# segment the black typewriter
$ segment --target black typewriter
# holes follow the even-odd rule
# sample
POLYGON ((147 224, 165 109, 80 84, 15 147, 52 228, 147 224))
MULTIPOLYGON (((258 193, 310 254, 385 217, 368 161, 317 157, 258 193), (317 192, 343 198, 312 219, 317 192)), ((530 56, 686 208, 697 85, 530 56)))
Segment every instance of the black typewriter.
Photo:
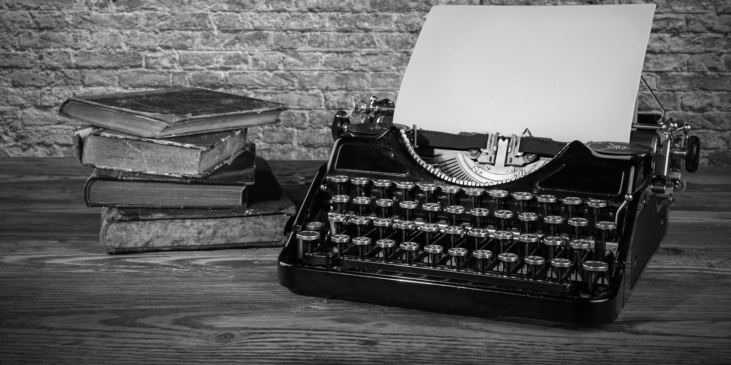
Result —
POLYGON ((299 294, 474 316, 508 315, 590 325, 615 321, 650 258, 667 232, 669 208, 675 189, 682 188, 681 167, 693 173, 699 165, 699 138, 687 135, 690 127, 655 114, 638 114, 633 123, 630 143, 560 141, 530 136, 469 133, 452 134, 422 130, 392 123, 394 102, 372 98, 368 104, 355 103, 351 112, 338 111, 331 126, 335 143, 329 162, 319 170, 299 211, 289 226, 287 243, 279 257, 278 275, 280 284, 299 294))

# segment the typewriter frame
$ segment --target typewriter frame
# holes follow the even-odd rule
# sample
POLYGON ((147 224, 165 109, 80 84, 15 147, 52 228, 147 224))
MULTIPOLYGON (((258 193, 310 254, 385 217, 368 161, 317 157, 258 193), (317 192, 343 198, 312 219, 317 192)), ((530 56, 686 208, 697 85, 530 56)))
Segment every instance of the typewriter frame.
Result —
MULTIPOLYGON (((334 175, 358 176, 373 179, 381 178, 419 182, 440 182, 428 168, 413 162, 414 148, 405 138, 416 138, 413 130, 388 123, 374 121, 355 125, 340 124, 346 115, 342 111, 336 116, 333 128, 336 139, 329 162, 320 168, 312 183, 301 208, 287 229, 287 243, 279 257, 278 273, 279 283, 297 294, 389 305, 455 314, 477 316, 508 315, 587 325, 599 325, 615 320, 626 303, 641 273, 667 232, 672 185, 669 179, 662 180, 662 186, 670 186, 670 195, 658 189, 657 156, 649 147, 642 153, 618 155, 600 154, 578 141, 570 143, 543 167, 525 177, 489 187, 499 189, 584 198, 598 194, 578 191, 563 191, 559 188, 545 189, 538 183, 567 165, 591 166, 622 171, 621 189, 613 194, 603 194, 609 205, 615 209, 618 228, 616 246, 606 288, 599 296, 585 295, 578 288, 559 289, 519 282, 514 286, 507 285, 511 279, 504 277, 498 281, 472 282, 459 275, 444 270, 435 277, 410 275, 401 272, 389 273, 388 267, 371 260, 372 265, 359 265, 353 270, 348 258, 335 253, 326 254, 322 262, 303 263, 297 259, 296 235, 307 223, 328 213, 330 206, 326 177, 334 175), (399 176, 389 172, 383 172, 376 159, 362 159, 367 149, 389 151, 393 160, 405 167, 405 172, 399 176), (349 156, 341 152, 345 148, 363 149, 357 154, 362 168, 345 170, 338 160, 349 156), (342 127, 339 137, 334 131, 342 127)), ((654 140, 654 131, 640 130, 632 140, 654 140)), ((426 270, 415 270, 423 274, 426 270)))

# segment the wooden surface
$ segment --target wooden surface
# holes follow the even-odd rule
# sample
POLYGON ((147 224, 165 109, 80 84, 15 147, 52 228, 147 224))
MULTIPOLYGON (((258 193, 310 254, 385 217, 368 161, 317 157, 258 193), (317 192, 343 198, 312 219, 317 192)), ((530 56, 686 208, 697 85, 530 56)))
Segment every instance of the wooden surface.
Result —
MULTIPOLYGON (((261 249, 155 253, 109 256, 98 245, 99 208, 87 208, 83 202, 83 183, 91 171, 70 158, 0 158, 0 363, 35 362, 65 363, 216 362, 287 363, 401 363, 405 362, 476 363, 500 362, 547 363, 729 363, 731 352, 731 168, 701 168, 697 174, 686 174, 689 190, 678 194, 672 209, 669 235, 653 258, 616 323, 592 328, 505 317, 473 318, 294 295, 276 283, 276 259, 279 249, 261 249)), ((295 202, 300 202, 320 162, 271 161, 272 168, 295 202)))

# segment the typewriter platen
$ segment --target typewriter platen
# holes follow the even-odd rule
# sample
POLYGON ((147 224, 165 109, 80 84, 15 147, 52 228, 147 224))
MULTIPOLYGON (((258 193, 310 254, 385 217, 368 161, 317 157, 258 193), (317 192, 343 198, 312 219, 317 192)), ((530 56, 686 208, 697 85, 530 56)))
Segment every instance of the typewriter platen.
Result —
POLYGON ((689 126, 662 120, 658 114, 640 114, 633 126, 631 143, 568 143, 530 136, 467 133, 452 134, 419 130, 391 123, 393 102, 371 98, 370 104, 355 105, 351 113, 339 112, 333 120, 334 151, 328 163, 319 170, 292 225, 287 244, 279 258, 279 282, 294 293, 476 316, 508 315, 584 324, 603 324, 617 318, 641 272, 667 232, 669 208, 674 190, 682 186, 680 168, 694 173, 699 163, 699 138, 688 135, 689 126), (357 116, 363 123, 349 124, 357 116))

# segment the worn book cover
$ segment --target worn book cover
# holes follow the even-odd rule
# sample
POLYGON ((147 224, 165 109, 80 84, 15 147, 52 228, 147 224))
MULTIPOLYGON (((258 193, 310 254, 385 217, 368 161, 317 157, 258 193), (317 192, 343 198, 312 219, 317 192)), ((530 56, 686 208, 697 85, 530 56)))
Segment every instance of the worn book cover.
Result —
POLYGON ((189 250, 281 246, 284 242, 283 230, 286 223, 295 213, 295 207, 284 193, 265 161, 257 157, 255 161, 256 184, 250 186, 248 207, 240 207, 224 209, 162 209, 118 208, 106 207, 102 209, 102 227, 100 233, 100 242, 105 251, 110 254, 121 253, 180 250, 189 250))
POLYGON ((60 108, 60 115, 80 120, 87 124, 123 132, 142 137, 153 138, 167 138, 177 136, 241 129, 259 125, 275 123, 282 111, 286 110, 286 105, 248 97, 203 89, 189 88, 177 88, 140 92, 111 94, 91 96, 79 96, 68 99, 60 108))
POLYGON ((92 131, 84 130, 75 132, 75 139, 82 164, 103 169, 110 169, 148 174, 195 178, 203 178, 232 161, 246 150, 247 130, 237 130, 161 139, 142 138, 125 133, 106 129, 96 129, 92 131))
POLYGON ((230 208, 247 205, 248 186, 255 183, 255 147, 250 143, 248 148, 231 163, 219 169, 212 174, 202 179, 195 179, 145 174, 115 170, 95 169, 85 185, 85 199, 87 206, 129 207, 150 208, 176 208, 180 209, 197 208, 230 208))

